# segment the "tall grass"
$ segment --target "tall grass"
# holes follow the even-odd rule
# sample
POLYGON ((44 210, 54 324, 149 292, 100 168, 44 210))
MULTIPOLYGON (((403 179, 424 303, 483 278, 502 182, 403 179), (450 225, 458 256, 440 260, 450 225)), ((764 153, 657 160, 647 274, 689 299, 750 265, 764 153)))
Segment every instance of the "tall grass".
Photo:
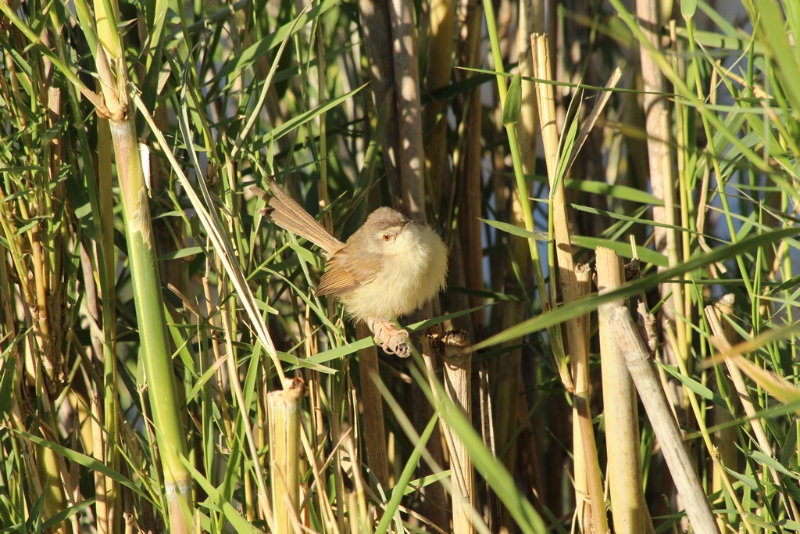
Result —
POLYGON ((0 532, 500 532, 792 532, 800 530, 797 332, 797 223, 800 122, 800 8, 794 0, 588 2, 354 1, 208 3, 31 0, 0 5, 0 532), (378 205, 392 205, 441 233, 450 250, 448 289, 421 311, 400 321, 411 330, 415 356, 404 361, 376 349, 368 328, 352 324, 336 301, 313 294, 325 262, 312 245, 272 224, 251 184, 265 189, 273 178, 344 241, 378 205))

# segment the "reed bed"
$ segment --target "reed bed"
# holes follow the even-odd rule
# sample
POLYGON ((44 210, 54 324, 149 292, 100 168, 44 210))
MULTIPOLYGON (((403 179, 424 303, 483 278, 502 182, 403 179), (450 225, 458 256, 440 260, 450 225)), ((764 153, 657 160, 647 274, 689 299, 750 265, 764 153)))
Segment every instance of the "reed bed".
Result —
POLYGON ((376 532, 531 533, 795 532, 800 530, 800 402, 797 346, 798 160, 800 153, 800 10, 795 0, 648 0, 464 1, 164 2, 0 0, 0 533, 376 532), (327 229, 345 241, 378 206, 391 206, 440 233, 450 252, 447 288, 401 324, 411 332, 412 358, 384 354, 365 325, 353 325, 335 298, 314 294, 326 264, 315 245, 274 225, 265 207, 270 180, 276 180, 327 229))

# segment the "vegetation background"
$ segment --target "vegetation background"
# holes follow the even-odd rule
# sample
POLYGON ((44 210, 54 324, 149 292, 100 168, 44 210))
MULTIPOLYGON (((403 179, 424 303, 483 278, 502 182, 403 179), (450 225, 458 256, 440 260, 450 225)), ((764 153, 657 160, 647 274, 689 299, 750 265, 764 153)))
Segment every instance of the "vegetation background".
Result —
POLYGON ((800 132, 800 5, 794 0, 619 0, 379 1, 365 0, 194 2, 94 0, 0 0, 0 532, 500 532, 792 532, 800 530, 800 432, 795 309, 799 300, 796 234, 800 132), (450 248, 448 288, 410 319, 415 355, 404 361, 375 349, 369 331, 348 321, 335 301, 313 296, 324 263, 312 246, 259 215, 265 203, 248 188, 276 179, 328 228, 345 240, 377 205, 391 205, 438 230, 450 248))

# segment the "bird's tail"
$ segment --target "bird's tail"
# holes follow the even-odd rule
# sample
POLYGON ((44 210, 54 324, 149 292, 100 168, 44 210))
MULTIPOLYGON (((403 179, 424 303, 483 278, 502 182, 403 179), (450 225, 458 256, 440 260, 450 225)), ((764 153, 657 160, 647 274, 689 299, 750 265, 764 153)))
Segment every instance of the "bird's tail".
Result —
POLYGON ((253 186, 252 191, 266 201, 271 209, 264 210, 264 213, 269 215, 277 225, 308 240, 322 248, 325 253, 329 257, 344 246, 342 242, 335 238, 286 192, 274 181, 270 181, 270 192, 272 196, 268 199, 265 192, 253 186))

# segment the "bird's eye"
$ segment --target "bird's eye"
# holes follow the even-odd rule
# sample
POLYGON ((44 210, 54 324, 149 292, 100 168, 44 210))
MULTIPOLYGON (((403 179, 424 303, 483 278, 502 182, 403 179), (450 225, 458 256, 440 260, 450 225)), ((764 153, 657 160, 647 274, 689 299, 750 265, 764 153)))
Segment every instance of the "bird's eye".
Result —
POLYGON ((389 241, 391 240, 391 235, 389 234, 383 234, 382 239, 383 237, 383 240, 388 242, 389 241))

